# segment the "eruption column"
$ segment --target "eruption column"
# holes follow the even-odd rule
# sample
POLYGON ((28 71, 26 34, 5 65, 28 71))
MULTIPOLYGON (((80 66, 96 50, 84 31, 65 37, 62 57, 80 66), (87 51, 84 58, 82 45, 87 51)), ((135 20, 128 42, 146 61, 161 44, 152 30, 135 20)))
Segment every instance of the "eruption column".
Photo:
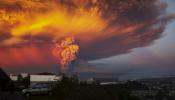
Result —
POLYGON ((61 65, 61 69, 63 70, 68 69, 68 67, 71 62, 72 61, 76 59, 77 58, 76 56, 79 50, 79 46, 75 44, 75 41, 73 37, 69 37, 67 38, 66 38, 62 41, 60 43, 56 43, 54 48, 53 51, 53 55, 58 58, 58 60, 61 65))

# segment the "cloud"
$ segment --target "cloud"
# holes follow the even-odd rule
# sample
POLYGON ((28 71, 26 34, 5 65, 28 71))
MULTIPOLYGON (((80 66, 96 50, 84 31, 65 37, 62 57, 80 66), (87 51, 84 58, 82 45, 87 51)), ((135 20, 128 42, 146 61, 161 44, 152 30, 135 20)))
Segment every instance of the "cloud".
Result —
POLYGON ((12 38, 7 39, 2 41, 0 44, 0 46, 12 46, 24 43, 24 44, 28 43, 28 40, 26 40, 19 38, 12 37, 12 38))
POLYGON ((81 59, 78 59, 76 60, 71 63, 69 71, 74 72, 82 72, 80 73, 87 72, 96 72, 96 69, 94 65, 89 63, 90 62, 85 61, 81 59))
MULTIPOLYGON (((167 4, 163 2, 156 0, 91 0, 84 1, 80 0, 44 0, 46 1, 38 0, 24 0, 26 1, 18 0, 8 1, 0 0, 0 42, 1 46, 0 49, 7 47, 12 49, 16 45, 20 45, 20 48, 26 48, 30 44, 34 44, 36 50, 44 50, 41 52, 52 52, 48 50, 52 49, 53 41, 59 41, 63 38, 70 36, 75 37, 77 44, 80 45, 80 51, 79 58, 86 60, 91 60, 109 57, 130 52, 131 49, 139 47, 143 47, 151 44, 155 40, 161 37, 161 34, 164 30, 166 26, 171 20, 175 18, 175 14, 167 14, 166 12, 167 4), (50 48, 43 48, 45 44, 50 48)), ((29 47, 27 52, 32 52, 29 47)), ((43 53, 43 55, 49 54, 51 53, 43 53)))

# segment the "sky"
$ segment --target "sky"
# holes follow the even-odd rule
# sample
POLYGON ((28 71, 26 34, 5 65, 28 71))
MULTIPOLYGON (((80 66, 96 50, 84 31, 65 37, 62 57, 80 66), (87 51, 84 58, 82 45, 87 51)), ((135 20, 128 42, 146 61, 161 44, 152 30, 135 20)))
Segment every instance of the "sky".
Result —
MULTIPOLYGON (((90 63, 98 63, 100 64, 99 68, 103 66, 104 68, 109 70, 109 72, 114 72, 112 73, 118 72, 118 73, 122 72, 127 74, 120 77, 126 79, 148 78, 151 77, 156 77, 169 76, 174 75, 175 71, 175 45, 174 47, 175 41, 175 21, 171 21, 166 27, 166 28, 162 34, 161 38, 158 39, 154 41, 151 45, 141 48, 136 48, 131 50, 132 52, 127 54, 116 56, 111 57, 103 59, 93 61, 90 63), (104 67, 106 66, 110 67, 108 68, 104 67)), ((173 0, 163 0, 168 3, 169 6, 167 7, 166 12, 170 13, 174 13, 175 5, 175 1, 173 0)))
MULTIPOLYGON (((73 37, 75 41, 71 45, 79 46, 80 49, 78 54, 73 53, 73 56, 77 55, 77 57, 72 60, 68 61, 67 71, 78 73, 82 76, 87 77, 119 77, 119 79, 132 79, 152 77, 157 77, 174 75, 175 71, 175 45, 174 47, 175 41, 175 0, 152 0, 148 1, 136 0, 128 0, 124 1, 116 0, 111 0, 109 3, 108 0, 90 0, 86 2, 82 0, 68 1, 61 2, 61 0, 46 0, 45 2, 35 1, 30 1, 30 0, 23 2, 17 0, 11 1, 6 1, 0 0, 0 10, 1 14, 0 27, 0 63, 2 68, 9 73, 24 73, 22 72, 33 73, 46 72, 59 73, 62 69, 61 61, 67 56, 71 57, 72 52, 68 50, 65 56, 60 54, 56 57, 51 53, 56 43, 59 43, 67 37, 73 37)), ((65 49, 59 49, 58 53, 66 51, 65 49)))

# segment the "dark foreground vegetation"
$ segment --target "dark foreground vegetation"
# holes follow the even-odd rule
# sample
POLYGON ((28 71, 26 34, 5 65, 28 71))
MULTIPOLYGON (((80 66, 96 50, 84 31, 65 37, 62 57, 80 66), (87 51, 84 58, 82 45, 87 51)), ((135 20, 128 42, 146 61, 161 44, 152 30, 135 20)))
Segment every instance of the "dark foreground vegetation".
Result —
POLYGON ((140 82, 136 81, 128 81, 124 83, 113 84, 109 85, 101 85, 97 83, 99 82, 94 82, 90 83, 79 81, 78 78, 69 77, 63 76, 61 81, 55 82, 52 87, 52 95, 31 95, 30 97, 26 97, 22 96, 21 92, 12 91, 8 92, 0 92, 0 100, 175 100, 175 95, 168 95, 170 94, 169 90, 171 90, 165 87, 161 89, 157 90, 151 89, 150 88, 148 85, 144 85, 140 82))
MULTIPOLYGON (((121 85, 107 85, 101 86, 103 85, 98 85, 98 83, 94 83, 88 84, 85 82, 79 82, 78 79, 73 78, 69 78, 64 76, 62 80, 62 81, 56 83, 56 84, 53 89, 53 97, 52 95, 51 99, 56 100, 141 100, 138 97, 132 96, 129 95, 128 87, 125 87, 121 85)), ((143 87, 141 88, 146 88, 144 87, 143 87)), ((33 99, 35 99, 34 97, 33 99)), ((45 100, 44 98, 43 100, 45 100)))
POLYGON ((158 90, 155 95, 156 96, 147 95, 147 94, 142 96, 136 95, 130 95, 133 94, 133 91, 139 91, 139 94, 143 92, 141 91, 150 91, 148 87, 147 86, 140 83, 141 82, 133 81, 129 81, 123 84, 104 85, 100 85, 97 83, 96 82, 89 84, 85 82, 79 82, 78 79, 70 77, 69 78, 64 76, 63 76, 62 80, 56 83, 53 87, 53 95, 51 96, 34 96, 27 99, 32 100, 175 100, 174 96, 169 96, 168 94, 169 92, 165 90, 167 89, 158 90))

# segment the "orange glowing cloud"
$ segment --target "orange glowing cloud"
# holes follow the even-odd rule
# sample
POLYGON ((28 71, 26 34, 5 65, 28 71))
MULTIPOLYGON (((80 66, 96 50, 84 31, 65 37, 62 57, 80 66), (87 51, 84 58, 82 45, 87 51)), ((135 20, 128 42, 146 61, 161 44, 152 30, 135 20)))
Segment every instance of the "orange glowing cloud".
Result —
POLYGON ((75 2, 75 5, 77 5, 77 8, 73 7, 71 10, 68 5, 58 3, 59 0, 48 0, 44 2, 34 1, 30 0, 24 1, 15 0, 13 1, 6 1, 8 2, 2 1, 4 4, 5 9, 0 10, 1 16, 2 22, 1 20, 0 26, 4 26, 6 24, 8 25, 10 30, 9 33, 11 36, 19 38, 19 37, 28 36, 33 36, 33 37, 45 35, 50 36, 54 39, 59 39, 59 38, 71 35, 82 34, 92 33, 94 32, 96 33, 102 31, 107 25, 107 21, 103 20, 100 13, 99 8, 96 6, 92 7, 88 10, 83 7, 84 5, 79 4, 79 1, 75 2), (9 5, 11 5, 15 8, 13 9, 6 9, 9 5), (19 3, 21 8, 18 8, 18 4, 17 6, 16 3, 19 3))
POLYGON ((15 66, 24 67, 29 65, 38 64, 46 64, 53 63, 55 60, 52 58, 51 53, 46 50, 42 50, 42 48, 49 48, 51 47, 47 45, 43 46, 39 46, 41 47, 39 49, 38 46, 30 44, 27 46, 20 47, 8 48, 4 48, 2 49, 1 47, 0 53, 1 57, 0 58, 0 63, 4 66, 15 66))
POLYGON ((159 38, 164 30, 167 24, 170 20, 175 18, 173 14, 168 15, 164 12, 168 4, 155 0, 123 0, 125 1, 117 0, 0 0, 0 51, 2 56, 0 58, 2 62, 12 61, 14 63, 28 64, 29 63, 37 63, 52 62, 53 58, 51 56, 50 52, 53 47, 53 43, 58 42, 64 38, 69 37, 74 37, 77 43, 80 47, 80 53, 78 56, 83 59, 90 60, 98 59, 112 56, 129 52, 129 50, 138 47, 142 47, 151 44, 154 40, 159 38), (48 47, 44 48, 46 44, 48 47))

